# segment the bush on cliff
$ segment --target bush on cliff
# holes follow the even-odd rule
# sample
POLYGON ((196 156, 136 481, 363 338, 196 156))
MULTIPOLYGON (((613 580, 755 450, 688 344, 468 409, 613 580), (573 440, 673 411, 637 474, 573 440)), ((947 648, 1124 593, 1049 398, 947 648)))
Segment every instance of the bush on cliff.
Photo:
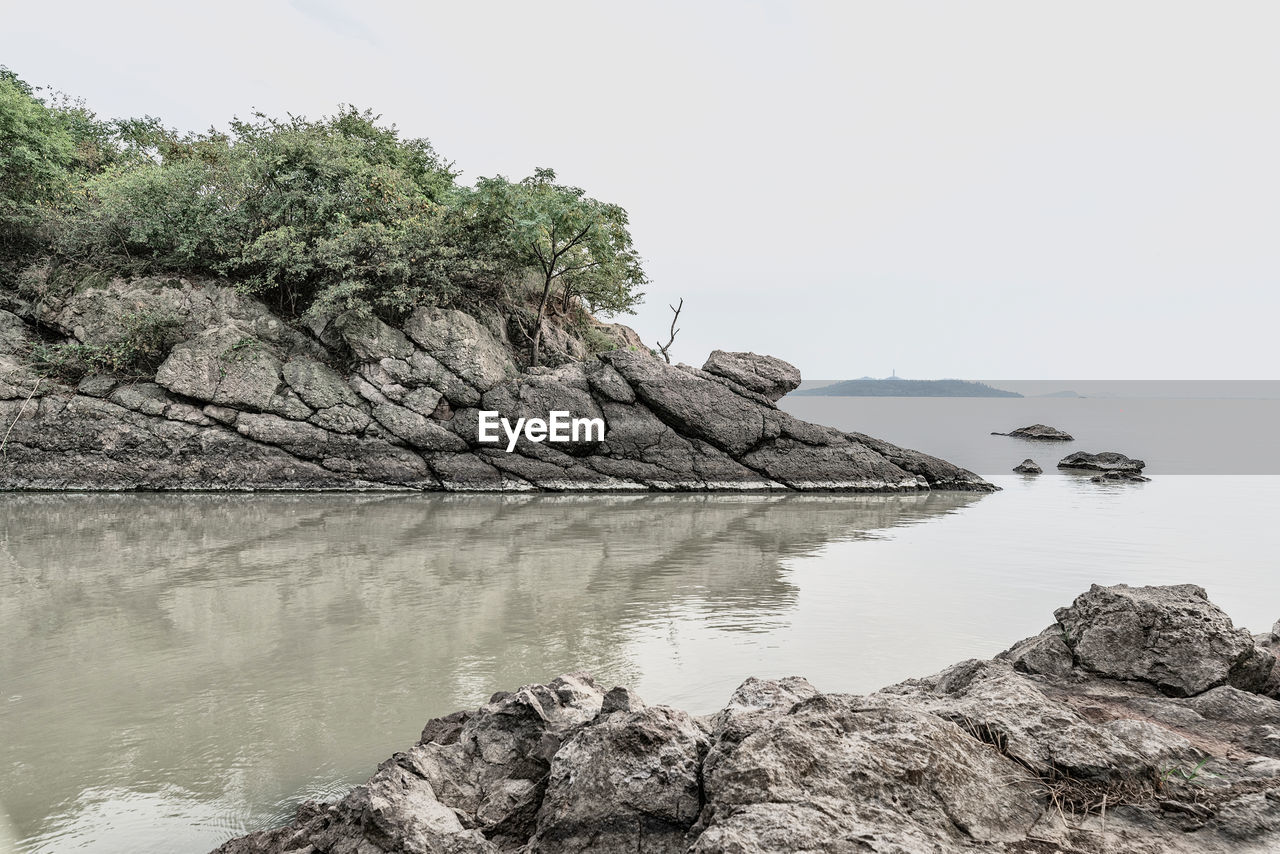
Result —
POLYGON ((57 270, 52 279, 72 285, 94 276, 141 274, 209 275, 224 278, 290 317, 356 309, 396 321, 417 305, 538 305, 537 321, 527 333, 535 355, 541 321, 552 298, 608 312, 631 310, 645 278, 621 207, 591 199, 582 190, 556 184, 551 170, 539 170, 529 180, 481 179, 474 188, 457 184, 458 172, 423 139, 406 139, 374 115, 348 106, 323 119, 254 117, 230 122, 228 130, 187 135, 166 129, 156 118, 103 122, 78 103, 45 101, 7 70, 0 82, 0 129, 7 154, 0 164, 3 249, 27 263, 47 261, 57 270), (544 286, 534 295, 522 284, 534 274, 544 286))
POLYGON ((0 260, 10 260, 32 250, 38 240, 37 233, 47 211, 65 192, 69 184, 68 171, 74 158, 75 149, 71 137, 54 112, 34 97, 32 88, 4 69, 0 67, 0 260))

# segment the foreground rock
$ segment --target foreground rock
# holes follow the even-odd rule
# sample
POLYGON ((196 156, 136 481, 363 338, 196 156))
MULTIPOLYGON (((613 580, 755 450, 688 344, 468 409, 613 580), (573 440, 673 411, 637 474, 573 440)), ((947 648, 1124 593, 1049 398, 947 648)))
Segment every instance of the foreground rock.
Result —
POLYGON ((595 324, 592 340, 614 347, 593 357, 562 329, 549 336, 548 359, 557 366, 520 369, 521 349, 510 338, 503 318, 432 308, 417 309, 398 329, 367 316, 339 315, 301 331, 277 319, 259 303, 213 283, 147 283, 144 279, 83 291, 56 305, 26 307, 45 332, 56 329, 79 348, 122 346, 133 329, 121 317, 163 317, 168 354, 150 376, 128 378, 90 374, 73 387, 41 375, 23 361, 36 337, 35 325, 7 312, 0 313, 0 434, 7 434, 0 462, 0 489, 214 489, 515 491, 830 490, 850 491, 992 490, 986 480, 944 461, 869 437, 800 422, 777 408, 775 401, 800 383, 797 369, 773 357, 715 351, 702 369, 672 367, 639 347, 626 327, 595 324), (505 440, 480 442, 479 419, 482 409, 508 419, 547 419, 553 409, 604 422, 607 433, 554 444, 521 437, 510 454, 505 440))
POLYGON ((1138 459, 1132 459, 1122 454, 1115 452, 1105 452, 1094 454, 1081 451, 1069 455, 1057 463, 1058 468, 1090 470, 1105 472, 1123 472, 1140 473, 1145 467, 1145 462, 1138 459))
POLYGON ((1043 472, 1042 468, 1033 460, 1029 458, 1013 468, 1014 473, 1039 475, 1043 472))
POLYGON ((991 432, 991 435, 996 435, 1041 441, 1075 441, 1073 436, 1053 427, 1041 424, 1034 424, 1029 426, 1018 428, 1008 433, 991 432))
POLYGON ((931 677, 905 682, 866 696, 823 694, 803 679, 747 680, 715 715, 697 719, 665 706, 649 706, 625 688, 605 692, 581 673, 495 696, 482 708, 429 721, 417 745, 385 762, 369 781, 334 803, 305 802, 290 825, 226 842, 218 854, 433 852, 700 852, 704 854, 833 851, 924 852, 1263 852, 1280 850, 1280 710, 1273 645, 1280 629, 1255 638, 1238 628, 1193 585, 1141 588, 1096 586, 1056 613, 1057 623, 990 661, 967 660, 931 677))

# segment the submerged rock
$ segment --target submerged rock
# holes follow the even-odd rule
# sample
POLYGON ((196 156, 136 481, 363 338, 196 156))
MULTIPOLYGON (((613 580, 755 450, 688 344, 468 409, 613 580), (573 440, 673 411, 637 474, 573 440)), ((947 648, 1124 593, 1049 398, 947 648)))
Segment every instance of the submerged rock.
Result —
POLYGON ((1151 479, 1135 472, 1122 470, 1118 471, 1110 471, 1090 477, 1090 481, 1094 483, 1114 483, 1149 482, 1151 479))
POLYGON ((1073 436, 1056 428, 1041 424, 1034 424, 1029 426, 1018 428, 1008 433, 992 432, 991 435, 998 435, 1033 440, 1056 441, 1075 441, 1073 436))
POLYGON ((1043 470, 1034 460, 1028 458, 1013 468, 1014 472, 1022 474, 1041 474, 1043 470))
POLYGON ((1280 850, 1280 702, 1264 693, 1275 684, 1276 659, 1191 585, 1140 588, 1096 586, 1056 613, 1059 622, 990 661, 971 661, 864 696, 823 694, 803 679, 747 680, 716 715, 698 719, 663 705, 646 705, 623 687, 605 693, 581 673, 494 696, 486 706, 429 721, 418 744, 386 761, 369 781, 334 803, 304 802, 291 824, 228 841, 217 854, 448 852, 683 852, 749 854, 826 851, 968 852, 1259 852, 1280 850))
POLYGON ((1080 451, 1071 454, 1064 458, 1057 464, 1059 468, 1093 470, 1105 472, 1118 471, 1140 473, 1146 464, 1142 460, 1130 458, 1117 452, 1102 452, 1096 454, 1080 451))
MULTIPOLYGON (((774 357, 715 351, 702 370, 669 366, 642 347, 624 327, 606 327, 619 348, 574 362, 569 344, 556 351, 555 365, 519 370, 520 351, 505 336, 505 320, 451 309, 418 309, 398 329, 374 317, 346 313, 309 323, 308 334, 285 323, 253 299, 211 282, 136 280, 83 291, 41 311, 40 322, 87 346, 116 345, 130 328, 121 313, 144 311, 174 337, 151 382, 94 376, 74 388, 35 375, 16 353, 0 356, 0 421, 11 427, 0 464, 0 489, 207 489, 531 491, 763 490, 915 491, 933 489, 991 491, 987 481, 948 462, 875 439, 800 422, 778 409, 774 402, 800 382, 798 369, 774 357), (508 452, 508 441, 480 441, 480 411, 495 411, 500 419, 547 419, 553 410, 606 424, 606 433, 551 444, 525 432, 508 452)), ((0 348, 15 350, 35 333, 25 319, 0 314, 0 348)))

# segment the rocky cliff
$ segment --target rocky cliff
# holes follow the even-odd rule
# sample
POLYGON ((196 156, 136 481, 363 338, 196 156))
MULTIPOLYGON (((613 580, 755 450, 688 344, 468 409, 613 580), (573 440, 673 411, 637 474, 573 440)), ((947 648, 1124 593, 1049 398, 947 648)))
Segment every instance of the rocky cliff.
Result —
POLYGON ((1280 682, 1275 655, 1280 631, 1252 637, 1209 602, 1204 590, 1191 585, 1145 588, 1095 587, 1058 612, 1053 626, 989 661, 965 661, 932 677, 905 682, 864 697, 822 693, 803 679, 747 680, 715 715, 697 718, 667 706, 649 706, 624 687, 605 691, 581 673, 495 695, 482 708, 428 721, 417 744, 383 763, 371 779, 337 802, 304 802, 292 824, 228 841, 216 854, 435 852, 684 852, 750 854, 777 852, 1033 852, 1159 854, 1178 852, 1273 852, 1280 849, 1280 682))
POLYGON ((868 437, 800 422, 778 409, 775 401, 800 383, 797 369, 772 357, 716 351, 702 369, 669 366, 649 353, 630 329, 591 322, 590 335, 603 351, 596 355, 562 326, 550 324, 547 347, 556 367, 522 369, 504 318, 452 309, 418 309, 398 329, 375 319, 343 315, 301 326, 286 324, 260 304, 216 283, 179 280, 118 280, 108 285, 10 307, 17 312, 0 311, 0 489, 236 489, 342 490, 405 489, 465 491, 806 490, 887 491, 992 489, 982 478, 943 461, 868 437), (163 360, 145 376, 86 374, 74 385, 57 381, 29 356, 41 346, 99 353, 126 346, 141 318, 147 319, 163 360), (521 438, 513 449, 479 441, 479 414, 484 409, 509 419, 546 418, 552 409, 604 420, 606 436, 555 445, 521 438))

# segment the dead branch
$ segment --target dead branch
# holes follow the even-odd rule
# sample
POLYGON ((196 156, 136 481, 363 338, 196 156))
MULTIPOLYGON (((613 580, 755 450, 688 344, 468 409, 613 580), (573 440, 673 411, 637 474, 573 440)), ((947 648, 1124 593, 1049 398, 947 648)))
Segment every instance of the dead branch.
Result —
POLYGON ((669 349, 674 342, 676 336, 680 330, 676 326, 680 312, 683 306, 683 298, 681 298, 677 306, 669 306, 673 312, 673 318, 671 324, 669 341, 664 345, 659 342, 658 347, 667 364, 672 363, 669 354, 669 349))

